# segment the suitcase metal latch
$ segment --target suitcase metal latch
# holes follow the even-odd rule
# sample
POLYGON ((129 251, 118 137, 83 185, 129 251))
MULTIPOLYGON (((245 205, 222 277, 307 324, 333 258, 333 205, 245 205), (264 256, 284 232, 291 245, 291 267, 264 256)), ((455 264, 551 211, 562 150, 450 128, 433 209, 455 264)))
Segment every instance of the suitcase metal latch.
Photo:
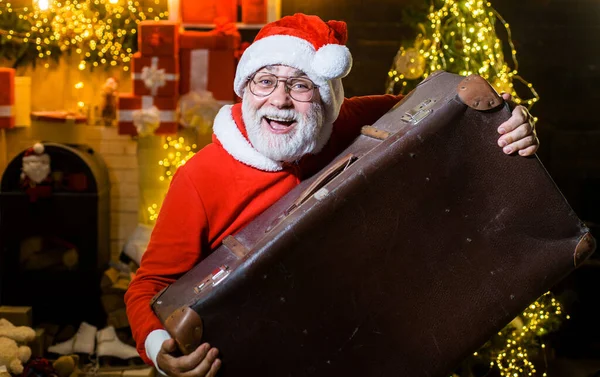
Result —
POLYGON ((194 288, 195 293, 200 293, 204 289, 210 286, 216 286, 222 281, 230 274, 230 270, 228 266, 224 265, 217 268, 205 279, 194 288))
POLYGON ((401 120, 412 124, 416 124, 423 119, 432 113, 434 109, 431 109, 436 102, 436 99, 426 99, 416 107, 406 112, 401 118, 401 120))

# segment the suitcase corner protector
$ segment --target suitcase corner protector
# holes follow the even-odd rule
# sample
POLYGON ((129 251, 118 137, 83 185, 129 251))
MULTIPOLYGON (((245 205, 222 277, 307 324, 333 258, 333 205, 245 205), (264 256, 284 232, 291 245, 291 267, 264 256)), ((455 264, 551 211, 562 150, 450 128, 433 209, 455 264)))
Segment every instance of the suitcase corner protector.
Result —
POLYGON ((581 238, 576 247, 574 253, 574 264, 576 268, 578 266, 582 263, 595 251, 597 243, 595 239, 590 232, 586 232, 581 238))

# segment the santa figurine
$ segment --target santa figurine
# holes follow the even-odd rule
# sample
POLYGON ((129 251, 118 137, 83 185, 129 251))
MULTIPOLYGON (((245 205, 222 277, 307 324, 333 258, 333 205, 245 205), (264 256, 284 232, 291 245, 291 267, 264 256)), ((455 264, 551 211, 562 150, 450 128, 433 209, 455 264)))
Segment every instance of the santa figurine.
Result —
POLYGON ((30 202, 34 202, 40 197, 45 197, 51 195, 51 181, 50 174, 51 170, 50 165, 50 156, 46 153, 44 153, 44 145, 40 143, 36 143, 25 151, 22 162, 21 184, 30 198, 30 202))
POLYGON ((113 77, 109 77, 103 86, 102 90, 102 94, 101 115, 105 126, 109 126, 113 125, 117 117, 118 97, 118 81, 113 77))

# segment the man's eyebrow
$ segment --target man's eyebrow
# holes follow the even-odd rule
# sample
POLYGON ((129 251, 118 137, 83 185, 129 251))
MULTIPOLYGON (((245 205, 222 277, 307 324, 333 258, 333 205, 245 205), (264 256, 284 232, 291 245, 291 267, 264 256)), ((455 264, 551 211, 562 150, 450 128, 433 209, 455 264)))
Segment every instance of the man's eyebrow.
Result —
MULTIPOLYGON (((288 77, 307 77, 306 73, 305 73, 302 71, 297 69, 288 77)), ((273 66, 266 66, 262 68, 264 69, 271 73, 276 74, 278 69, 273 66)))

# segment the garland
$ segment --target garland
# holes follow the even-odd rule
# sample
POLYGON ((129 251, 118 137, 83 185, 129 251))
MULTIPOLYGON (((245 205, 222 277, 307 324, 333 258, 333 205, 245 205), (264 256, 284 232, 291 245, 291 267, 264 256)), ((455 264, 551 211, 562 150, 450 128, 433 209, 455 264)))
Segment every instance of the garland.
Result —
POLYGON ((155 0, 156 8, 143 8, 137 1, 127 0, 57 0, 50 4, 48 0, 40 0, 32 7, 14 7, 5 0, 0 0, 0 56, 4 64, 17 68, 30 66, 35 68, 39 63, 47 68, 56 63, 65 55, 78 54, 80 61, 79 70, 92 69, 102 66, 106 68, 119 66, 125 71, 129 70, 131 55, 137 51, 137 25, 144 20, 161 20, 167 17, 166 5, 160 5, 166 0, 155 0))

